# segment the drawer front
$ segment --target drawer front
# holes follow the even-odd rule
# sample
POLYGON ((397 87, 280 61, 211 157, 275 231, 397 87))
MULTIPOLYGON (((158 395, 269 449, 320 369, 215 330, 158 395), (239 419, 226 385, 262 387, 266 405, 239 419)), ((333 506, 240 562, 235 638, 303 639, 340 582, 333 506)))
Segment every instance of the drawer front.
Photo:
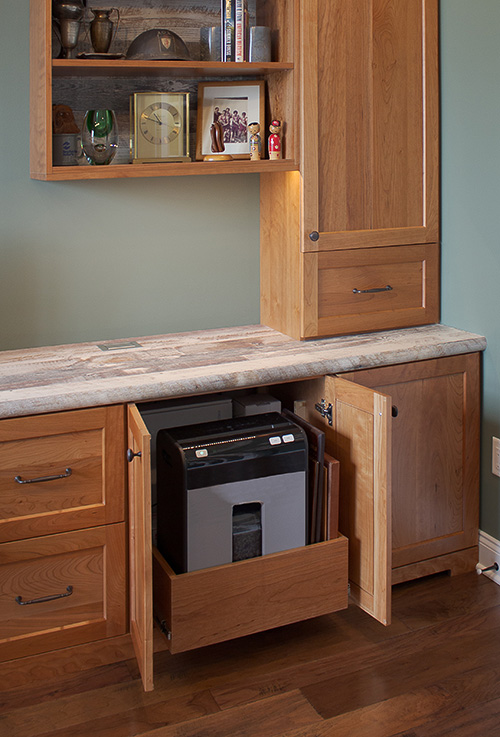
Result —
POLYGON ((439 247, 435 244, 362 249, 310 254, 305 254, 305 288, 306 292, 304 321, 305 337, 321 336, 406 327, 437 322, 439 318, 439 247))
POLYGON ((153 562, 153 582, 155 614, 170 632, 169 647, 172 653, 181 652, 333 612, 347 607, 348 541, 344 536, 330 541, 181 575, 176 575, 155 548, 153 562))
POLYGON ((12 659, 126 633, 126 595, 125 523, 8 543, 0 544, 0 660, 12 659))
POLYGON ((0 421, 0 542, 107 524, 124 520, 124 414, 121 406, 77 411, 0 421))

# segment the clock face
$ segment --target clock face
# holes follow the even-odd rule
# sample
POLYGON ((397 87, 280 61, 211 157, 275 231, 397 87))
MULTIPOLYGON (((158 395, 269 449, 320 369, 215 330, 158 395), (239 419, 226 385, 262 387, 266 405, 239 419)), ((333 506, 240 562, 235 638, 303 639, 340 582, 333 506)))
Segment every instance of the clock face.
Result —
POLYGON ((131 156, 134 163, 162 161, 189 161, 189 93, 142 92, 133 94, 130 99, 131 105, 131 156))
POLYGON ((151 104, 143 110, 140 116, 140 123, 139 130, 143 137, 149 142, 157 146, 170 143, 178 136, 181 129, 182 123, 180 115, 176 107, 167 102, 159 101, 151 104))

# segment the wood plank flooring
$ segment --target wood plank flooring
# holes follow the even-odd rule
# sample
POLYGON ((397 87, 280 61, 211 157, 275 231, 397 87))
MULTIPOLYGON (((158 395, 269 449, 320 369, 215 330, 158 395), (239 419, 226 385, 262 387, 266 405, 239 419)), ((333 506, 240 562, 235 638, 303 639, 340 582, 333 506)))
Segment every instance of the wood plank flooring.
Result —
POLYGON ((134 660, 72 672, 63 679, 42 679, 28 687, 0 683, 0 737, 327 737, 500 737, 500 587, 485 577, 473 573, 454 577, 443 574, 393 587, 393 625, 385 628, 354 607, 339 613, 197 651, 171 656, 166 650, 155 654, 155 691, 144 694, 134 660))

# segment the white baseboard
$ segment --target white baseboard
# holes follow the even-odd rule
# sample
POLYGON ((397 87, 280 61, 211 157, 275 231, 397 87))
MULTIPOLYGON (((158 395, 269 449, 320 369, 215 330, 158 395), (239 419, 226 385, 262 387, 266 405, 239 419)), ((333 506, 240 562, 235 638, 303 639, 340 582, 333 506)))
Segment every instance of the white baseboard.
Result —
MULTIPOLYGON (((479 565, 483 568, 487 567, 497 562, 500 567, 500 541, 494 538, 488 534, 480 530, 479 533, 479 565)), ((500 586, 500 570, 498 571, 489 571, 482 574, 490 578, 500 586)))

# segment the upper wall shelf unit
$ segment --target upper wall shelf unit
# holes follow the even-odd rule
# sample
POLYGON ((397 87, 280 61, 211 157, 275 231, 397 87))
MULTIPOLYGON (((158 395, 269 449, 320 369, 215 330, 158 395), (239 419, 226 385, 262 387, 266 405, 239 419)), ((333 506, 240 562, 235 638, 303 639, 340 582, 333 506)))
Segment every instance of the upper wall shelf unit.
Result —
MULTIPOLYGON (((254 173, 293 171, 299 169, 298 40, 299 0, 249 0, 249 24, 270 26, 272 38, 272 62, 238 62, 206 61, 200 59, 200 28, 220 23, 220 0, 114 0, 113 5, 118 7, 121 19, 110 51, 117 54, 124 54, 132 40, 145 30, 152 28, 167 28, 181 36, 189 50, 192 61, 164 61, 116 59, 60 58, 53 32, 52 0, 30 0, 30 172, 32 178, 43 180, 103 179, 190 175, 254 173), (274 162, 264 158, 256 162, 245 159, 213 162, 197 161, 195 157, 197 126, 197 91, 199 82, 247 80, 265 81, 265 126, 261 131, 262 147, 265 152, 269 124, 275 117, 283 121, 283 158, 274 162), (189 123, 190 161, 131 164, 129 149, 130 127, 129 99, 132 93, 151 91, 161 92, 189 92, 190 108, 189 123), (52 104, 70 105, 80 128, 87 109, 112 108, 118 120, 119 140, 118 152, 111 165, 93 166, 82 162, 76 166, 58 166, 53 164, 52 104)), ((89 11, 87 7, 76 52, 92 53, 88 31, 89 11)), ((92 9, 109 8, 108 0, 93 0, 92 9)))

